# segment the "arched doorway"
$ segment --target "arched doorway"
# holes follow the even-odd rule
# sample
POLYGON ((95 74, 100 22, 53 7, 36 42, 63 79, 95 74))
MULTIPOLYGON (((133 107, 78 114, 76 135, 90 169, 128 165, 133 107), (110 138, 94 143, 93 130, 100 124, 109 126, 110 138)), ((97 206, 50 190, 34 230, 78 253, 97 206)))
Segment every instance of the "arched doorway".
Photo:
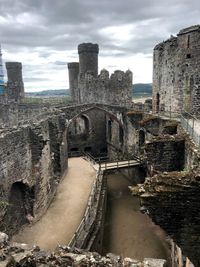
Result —
POLYGON ((8 202, 7 210, 5 216, 5 222, 8 233, 11 234, 15 233, 21 226, 28 222, 30 217, 33 216, 33 212, 34 192, 34 187, 31 188, 27 185, 21 182, 15 182, 11 187, 9 195, 8 202))
POLYGON ((108 144, 112 138, 112 131, 116 130, 119 131, 118 135, 113 135, 118 138, 116 144, 121 146, 123 145, 124 133, 123 127, 121 123, 117 117, 112 113, 96 106, 90 108, 87 110, 81 112, 72 118, 69 122, 67 130, 67 136, 69 156, 74 156, 73 150, 73 148, 79 148, 79 151, 77 151, 77 155, 81 155, 81 151, 89 153, 94 157, 99 157, 107 155, 108 148, 108 144), (115 127, 113 130, 113 122, 115 127), (116 128, 116 124, 118 125, 116 128))

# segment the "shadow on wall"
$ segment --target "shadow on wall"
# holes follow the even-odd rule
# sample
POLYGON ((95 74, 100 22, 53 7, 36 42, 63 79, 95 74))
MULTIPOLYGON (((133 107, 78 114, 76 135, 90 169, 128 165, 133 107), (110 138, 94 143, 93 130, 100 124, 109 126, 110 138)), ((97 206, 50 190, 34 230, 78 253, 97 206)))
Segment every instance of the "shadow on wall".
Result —
POLYGON ((15 231, 20 229, 20 227, 30 221, 33 215, 34 190, 34 187, 31 188, 27 185, 21 182, 17 182, 12 185, 9 196, 7 209, 4 218, 4 222, 5 222, 3 231, 5 231, 10 235, 12 235, 15 231), (15 222, 14 224, 12 223, 15 222))

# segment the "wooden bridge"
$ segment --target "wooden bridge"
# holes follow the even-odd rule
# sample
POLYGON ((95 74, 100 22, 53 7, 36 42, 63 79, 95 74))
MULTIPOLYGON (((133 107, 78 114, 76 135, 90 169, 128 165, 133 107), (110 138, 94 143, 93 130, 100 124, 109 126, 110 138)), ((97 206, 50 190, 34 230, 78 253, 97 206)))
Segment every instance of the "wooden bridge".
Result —
POLYGON ((130 167, 142 165, 144 162, 142 158, 134 156, 134 158, 132 159, 119 160, 115 161, 111 161, 109 162, 107 157, 94 158, 91 154, 87 153, 84 153, 84 157, 92 163, 94 168, 98 171, 100 171, 116 169, 130 167))
POLYGON ((113 161, 109 161, 108 157, 106 156, 96 157, 96 158, 91 155, 90 153, 80 151, 77 151, 69 153, 69 157, 82 157, 86 159, 91 162, 96 171, 100 171, 116 169, 129 167, 138 166, 144 164, 144 160, 142 157, 132 156, 132 159, 119 160, 113 161))
POLYGON ((95 164, 94 167, 97 171, 99 169, 103 171, 105 170, 109 170, 122 168, 129 167, 138 166, 142 164, 142 162, 140 161, 134 160, 134 159, 132 160, 126 160, 110 162, 106 162, 98 164, 95 164))

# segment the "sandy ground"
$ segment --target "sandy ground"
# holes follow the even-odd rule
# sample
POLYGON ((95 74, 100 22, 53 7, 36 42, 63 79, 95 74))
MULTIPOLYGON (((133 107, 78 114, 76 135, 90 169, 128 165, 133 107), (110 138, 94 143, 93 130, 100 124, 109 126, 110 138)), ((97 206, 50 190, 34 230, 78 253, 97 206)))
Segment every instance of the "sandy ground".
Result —
POLYGON ((22 232, 13 237, 13 241, 31 244, 35 244, 39 246, 44 249, 51 250, 55 249, 58 244, 68 244, 79 224, 83 216, 87 203, 88 199, 96 174, 96 172, 88 162, 81 158, 69 158, 69 167, 67 172, 63 180, 58 187, 57 193, 52 203, 47 211, 44 215, 38 222, 33 225, 25 227, 22 232))
POLYGON ((169 252, 165 234, 160 228, 154 225, 148 216, 139 212, 139 201, 137 197, 133 197, 129 191, 128 186, 130 183, 122 174, 118 173, 119 174, 112 174, 108 175, 108 198, 106 218, 106 223, 104 231, 103 253, 105 254, 109 252, 125 257, 129 257, 140 260, 150 257, 154 258, 169 259, 169 252))

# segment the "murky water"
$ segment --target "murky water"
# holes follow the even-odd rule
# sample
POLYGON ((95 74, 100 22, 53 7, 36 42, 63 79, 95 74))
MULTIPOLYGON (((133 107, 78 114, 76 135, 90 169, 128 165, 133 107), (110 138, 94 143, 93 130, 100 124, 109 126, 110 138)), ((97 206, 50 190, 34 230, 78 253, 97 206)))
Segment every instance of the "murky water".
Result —
POLYGON ((69 167, 67 172, 62 182, 58 185, 57 193, 52 203, 47 211, 40 220, 33 225, 29 225, 24 228, 20 233, 13 237, 13 241, 24 243, 33 244, 39 245, 42 249, 52 250, 56 248, 58 244, 66 245, 72 237, 82 219, 88 200, 89 195, 95 178, 96 172, 91 166, 88 162, 81 158, 70 158, 69 161, 69 167))
POLYGON ((115 254, 140 260, 150 257, 151 258, 157 258, 169 260, 170 253, 164 232, 159 227, 154 225, 148 216, 139 212, 139 201, 137 197, 133 197, 129 191, 128 186, 131 185, 127 178, 120 173, 113 174, 109 174, 107 179, 108 191, 108 197, 106 219, 104 232, 103 251, 104 254, 111 252, 115 254))

